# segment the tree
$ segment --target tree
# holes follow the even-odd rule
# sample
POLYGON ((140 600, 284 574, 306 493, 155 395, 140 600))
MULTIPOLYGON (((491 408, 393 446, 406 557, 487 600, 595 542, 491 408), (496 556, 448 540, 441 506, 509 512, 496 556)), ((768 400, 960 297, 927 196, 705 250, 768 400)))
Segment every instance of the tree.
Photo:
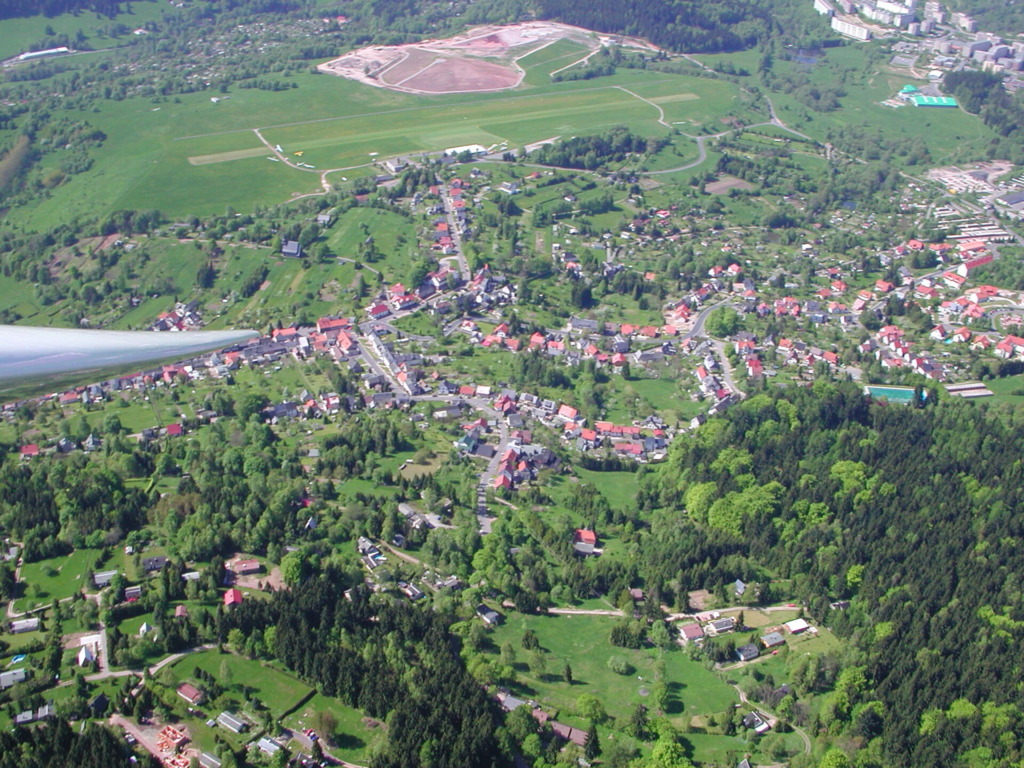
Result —
POLYGON ((607 716, 603 703, 594 694, 582 694, 576 699, 575 706, 575 712, 582 718, 597 723, 604 722, 607 716))
POLYGON ((334 737, 337 730, 337 720, 333 713, 327 710, 320 710, 315 713, 313 720, 314 728, 318 735, 329 743, 333 743, 334 737))
POLYGON ((529 663, 530 670, 537 678, 542 677, 546 669, 546 659, 545 655, 542 651, 536 650, 530 654, 529 663))
POLYGON ((740 316, 736 311, 728 307, 719 307, 712 311, 708 316, 705 322, 705 329, 709 335, 720 338, 724 338, 733 335, 739 327, 740 323, 740 316))
POLYGON ((657 620, 653 623, 649 631, 649 640, 656 646, 666 650, 671 648, 675 645, 672 640, 667 626, 664 621, 657 620))
POLYGON ((516 652, 513 646, 510 642, 507 641, 501 645, 500 656, 501 664, 508 667, 513 667, 516 662, 516 652))
POLYGON ((599 755, 601 750, 596 723, 591 722, 590 726, 587 732, 586 739, 584 746, 584 755, 590 763, 599 755))
POLYGON ((295 550, 285 555, 281 562, 281 571, 282 577, 286 584, 293 587, 305 580, 310 575, 312 568, 308 553, 303 550, 295 550))
POLYGON ((527 629, 524 633, 521 640, 522 647, 527 650, 535 650, 539 648, 539 641, 535 632, 531 629, 527 629))
POLYGON ((567 660, 563 668, 562 675, 563 679, 567 684, 572 685, 573 681, 573 672, 571 666, 567 660))
POLYGON ((646 740, 648 737, 649 720, 647 707, 642 703, 638 703, 635 708, 630 718, 627 730, 634 737, 641 740, 646 740))
POLYGON ((687 757, 683 748, 676 739, 668 735, 663 735, 656 743, 646 764, 647 768, 691 768, 692 764, 687 757))
POLYGON ((819 764, 819 768, 849 768, 850 764, 848 756, 840 749, 836 748, 831 748, 823 756, 819 764))

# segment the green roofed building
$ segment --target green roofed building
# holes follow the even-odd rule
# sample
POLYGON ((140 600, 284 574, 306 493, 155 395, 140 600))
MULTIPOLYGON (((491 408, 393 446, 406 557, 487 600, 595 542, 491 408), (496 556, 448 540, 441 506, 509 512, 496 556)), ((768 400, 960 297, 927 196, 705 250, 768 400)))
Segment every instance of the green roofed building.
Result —
POLYGON ((913 85, 909 84, 902 87, 901 93, 906 94, 915 94, 919 92, 919 88, 913 85))
POLYGON ((954 97, 938 97, 918 95, 911 97, 910 101, 917 107, 936 107, 955 108, 959 105, 954 97))

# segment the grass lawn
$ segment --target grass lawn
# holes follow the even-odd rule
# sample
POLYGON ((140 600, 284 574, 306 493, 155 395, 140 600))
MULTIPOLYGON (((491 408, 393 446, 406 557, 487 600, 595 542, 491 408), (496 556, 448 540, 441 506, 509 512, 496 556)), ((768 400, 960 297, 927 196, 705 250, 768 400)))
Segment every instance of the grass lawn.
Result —
POLYGON ((239 698, 242 685, 250 688, 255 696, 267 706, 275 718, 280 718, 283 714, 296 706, 311 690, 307 685, 285 673, 264 664, 232 654, 222 654, 215 651, 206 651, 186 656, 173 666, 173 674, 178 682, 192 677, 193 670, 198 667, 220 679, 222 667, 225 663, 232 681, 229 691, 239 698))
POLYGON ((82 588, 84 584, 83 577, 86 571, 92 568, 101 551, 97 549, 81 549, 65 557, 59 557, 27 564, 21 569, 21 580, 27 584, 27 595, 15 601, 15 610, 21 611, 59 599, 69 597, 82 588))
POLYGON ((384 735, 384 728, 371 719, 364 716, 360 711, 347 706, 337 699, 317 694, 296 712, 285 719, 284 724, 295 731, 315 727, 315 714, 319 712, 329 712, 334 716, 337 726, 329 751, 334 755, 348 762, 359 764, 366 764, 371 746, 384 735))
MULTIPOLYGON (((575 468, 575 473, 579 476, 581 481, 594 485, 608 501, 611 507, 621 509, 632 507, 635 503, 636 496, 639 486, 635 473, 622 471, 614 472, 604 472, 575 468)), ((573 485, 567 485, 566 488, 571 491, 573 485)))
POLYGON ((1024 403, 1024 375, 1015 375, 987 381, 983 384, 995 394, 992 398, 981 398, 979 402, 1005 402, 1017 404, 1024 403))

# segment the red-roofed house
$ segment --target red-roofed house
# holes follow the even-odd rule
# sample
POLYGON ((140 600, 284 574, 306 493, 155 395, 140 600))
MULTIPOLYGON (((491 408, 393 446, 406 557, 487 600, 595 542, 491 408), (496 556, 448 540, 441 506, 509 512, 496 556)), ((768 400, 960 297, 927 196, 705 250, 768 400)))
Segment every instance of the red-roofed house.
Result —
POLYGON ((566 421, 575 421, 578 417, 578 410, 569 406, 566 404, 562 404, 557 411, 557 416, 566 421))
POLYGON ((167 425, 166 430, 166 434, 169 436, 181 436, 184 432, 182 424, 178 423, 167 425))
POLYGON ((242 593, 236 588, 228 589, 224 595, 223 600, 225 606, 229 606, 240 605, 243 601, 242 593))
POLYGON ((574 533, 574 542, 579 543, 589 544, 593 546, 597 546, 598 539, 595 531, 584 529, 577 529, 574 533))
POLYGON ((349 321, 345 318, 332 318, 324 317, 317 320, 317 328, 318 332, 323 333, 330 331, 345 329, 349 327, 349 321))
POLYGON ((197 705, 203 700, 204 696, 203 692, 189 683, 185 682, 177 687, 177 693, 191 705, 197 705))
POLYGON ((28 444, 21 447, 20 451, 20 455, 22 459, 26 460, 39 455, 40 451, 38 444, 28 444))

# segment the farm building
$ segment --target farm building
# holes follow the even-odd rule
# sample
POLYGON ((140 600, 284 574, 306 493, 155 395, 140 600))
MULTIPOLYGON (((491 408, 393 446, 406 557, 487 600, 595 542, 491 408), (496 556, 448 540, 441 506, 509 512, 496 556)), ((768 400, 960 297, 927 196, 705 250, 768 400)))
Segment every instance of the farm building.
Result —
POLYGON ((810 627, 809 623, 803 619, 795 619, 784 624, 785 629, 792 634, 799 634, 808 630, 810 627))

